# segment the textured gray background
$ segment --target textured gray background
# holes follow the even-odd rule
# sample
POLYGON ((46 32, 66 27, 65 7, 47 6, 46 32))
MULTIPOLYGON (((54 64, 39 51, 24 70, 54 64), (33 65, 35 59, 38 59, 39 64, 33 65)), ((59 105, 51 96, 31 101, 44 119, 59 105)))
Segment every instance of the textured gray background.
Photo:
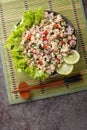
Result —
MULTIPOLYGON (((24 103, 11 106, 9 105, 8 104, 7 96, 5 86, 5 82, 2 69, 1 58, 0 61, 0 130, 87 130, 87 91, 71 94, 57 97, 41 100, 28 103, 24 103)), ((87 0, 83 0, 84 6, 86 13, 86 17, 87 15, 87 0)))

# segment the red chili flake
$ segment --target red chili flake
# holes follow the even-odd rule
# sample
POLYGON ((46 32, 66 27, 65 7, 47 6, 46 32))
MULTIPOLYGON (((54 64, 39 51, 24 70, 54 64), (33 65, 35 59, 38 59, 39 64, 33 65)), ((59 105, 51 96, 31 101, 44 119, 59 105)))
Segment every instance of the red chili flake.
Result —
POLYGON ((45 37, 43 37, 43 41, 46 41, 48 39, 45 37))
POLYGON ((46 49, 47 49, 47 44, 43 44, 43 48, 46 49))
POLYGON ((43 65, 43 61, 41 60, 39 61, 40 65, 43 65))
POLYGON ((57 28, 58 30, 59 26, 57 23, 54 25, 54 28, 57 28))
POLYGON ((47 29, 46 31, 43 32, 43 34, 47 35, 48 33, 47 29))
POLYGON ((60 60, 57 56, 56 59, 57 61, 61 61, 60 60))
POLYGON ((59 35, 57 35, 58 38, 63 38, 59 35))
POLYGON ((62 45, 66 43, 64 42, 63 40, 61 43, 62 45))
POLYGON ((27 36, 26 40, 30 40, 32 35, 33 34, 31 34, 27 36))

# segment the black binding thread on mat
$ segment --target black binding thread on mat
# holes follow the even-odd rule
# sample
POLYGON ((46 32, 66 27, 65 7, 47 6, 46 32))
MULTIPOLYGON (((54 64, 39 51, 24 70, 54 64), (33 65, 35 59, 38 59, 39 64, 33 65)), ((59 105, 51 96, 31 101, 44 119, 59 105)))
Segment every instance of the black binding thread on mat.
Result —
POLYGON ((27 11, 28 9, 28 1, 26 0, 24 0, 24 6, 27 11))
POLYGON ((48 0, 50 10, 53 11, 52 2, 51 0, 48 0))
POLYGON ((0 14, 1 22, 3 30, 3 35, 5 40, 7 37, 6 31, 4 18, 3 13, 2 5, 0 1, 0 14))
MULTIPOLYGON (((43 88, 39 89, 41 90, 41 94, 45 94, 45 89, 43 88)), ((40 84, 43 84, 42 80, 41 82, 40 80, 40 84)))
MULTIPOLYGON (((9 68, 12 81, 12 84, 15 90, 16 88, 17 90, 16 83, 14 75, 13 66, 12 61, 9 50, 7 48, 6 50, 7 56, 9 63, 9 68)), ((6 42, 7 36, 7 34, 6 29, 4 16, 3 12, 2 3, 0 1, 0 13, 1 23, 3 31, 3 35, 6 42)), ((18 94, 15 94, 15 98, 18 98, 18 94)))
POLYGON ((82 48, 85 61, 86 65, 86 69, 87 67, 87 53, 85 48, 85 44, 83 38, 80 26, 78 17, 76 7, 74 0, 71 0, 74 14, 75 18, 75 19, 77 26, 78 31, 79 39, 81 43, 82 48))

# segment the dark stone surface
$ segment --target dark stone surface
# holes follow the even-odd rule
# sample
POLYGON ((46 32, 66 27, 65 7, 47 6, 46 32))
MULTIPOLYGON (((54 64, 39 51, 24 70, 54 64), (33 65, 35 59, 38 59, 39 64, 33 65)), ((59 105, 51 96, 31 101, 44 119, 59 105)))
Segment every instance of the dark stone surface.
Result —
MULTIPOLYGON (((19 104, 10 106, 8 103, 6 91, 5 86, 5 81, 4 79, 1 61, 0 59, 0 130, 87 130, 87 91, 72 94, 56 97, 43 100, 35 101, 28 103, 19 104)), ((87 13, 87 0, 84 0, 84 4, 86 11, 86 15, 87 13)))

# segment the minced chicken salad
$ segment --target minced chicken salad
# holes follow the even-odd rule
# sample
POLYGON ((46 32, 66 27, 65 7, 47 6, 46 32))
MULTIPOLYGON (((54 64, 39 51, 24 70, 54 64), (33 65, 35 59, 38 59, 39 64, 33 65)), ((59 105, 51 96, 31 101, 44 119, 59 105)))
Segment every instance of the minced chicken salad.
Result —
POLYGON ((65 62, 63 58, 73 53, 72 50, 75 49, 77 43, 77 39, 74 32, 74 28, 59 14, 56 15, 52 12, 45 12, 41 9, 37 9, 36 12, 31 10, 24 13, 24 16, 22 21, 16 28, 12 33, 7 42, 9 43, 6 45, 10 47, 14 65, 19 71, 23 71, 27 73, 28 73, 31 78, 43 80, 47 78, 48 78, 49 75, 53 74, 56 70, 57 68, 61 67, 61 65, 65 62), (11 41, 11 38, 15 38, 13 39, 11 41), (19 37, 19 41, 17 41, 18 39, 19 37))

